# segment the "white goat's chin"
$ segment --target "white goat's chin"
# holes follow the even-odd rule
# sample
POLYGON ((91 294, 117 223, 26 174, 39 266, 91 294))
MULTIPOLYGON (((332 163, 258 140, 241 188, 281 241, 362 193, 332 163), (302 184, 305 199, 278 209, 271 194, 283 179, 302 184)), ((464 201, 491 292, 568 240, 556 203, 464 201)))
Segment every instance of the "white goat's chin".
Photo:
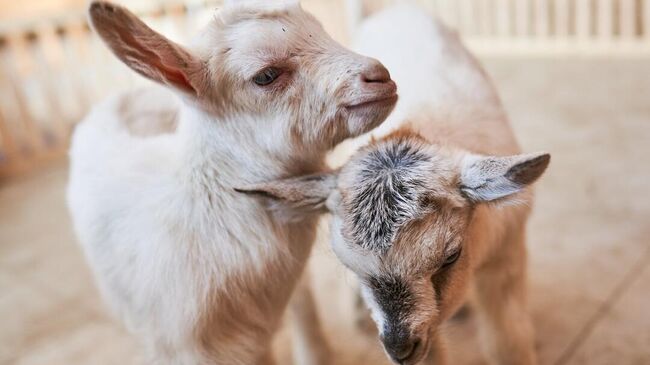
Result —
POLYGON ((353 105, 347 106, 345 108, 348 114, 349 126, 351 134, 356 135, 368 132, 382 123, 388 116, 394 108, 398 99, 397 93, 390 96, 376 99, 353 105))
POLYGON ((390 105, 394 105, 396 102, 398 97, 397 94, 391 94, 393 95, 384 96, 358 103, 359 104, 350 105, 346 107, 350 112, 354 112, 360 110, 371 108, 375 108, 390 105))

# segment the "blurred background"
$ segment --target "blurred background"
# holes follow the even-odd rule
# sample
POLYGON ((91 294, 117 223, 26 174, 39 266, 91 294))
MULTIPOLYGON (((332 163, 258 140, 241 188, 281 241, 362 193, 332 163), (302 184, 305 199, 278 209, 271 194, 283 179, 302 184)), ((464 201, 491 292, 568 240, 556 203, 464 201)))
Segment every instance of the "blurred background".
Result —
MULTIPOLYGON (((530 304, 536 329, 540 364, 650 364, 650 197, 650 0, 419 0, 427 10, 457 29, 470 49, 476 53, 495 82, 524 150, 549 150, 553 156, 552 166, 538 185, 536 206, 529 226, 530 304)), ((66 153, 70 132, 91 105, 108 94, 147 83, 113 58, 84 22, 85 0, 0 0, 0 364, 142 364, 140 346, 104 309, 72 232, 64 200, 67 171, 66 153)), ((336 364, 379 364, 387 363, 377 340, 356 329, 350 312, 353 304, 351 276, 337 263, 323 238, 316 248, 310 266, 320 309, 337 356, 336 364)), ((153 28, 182 43, 213 15, 221 1, 186 1, 119 0, 142 16, 153 28)), ((452 364, 484 364, 476 339, 472 311, 468 315, 447 325, 452 364)), ((334 38, 348 45, 348 18, 355 10, 343 0, 302 0, 303 6, 315 14, 334 38)), ((289 342, 286 328, 276 340, 279 364, 289 363, 289 342)), ((367 11, 374 12, 391 2, 367 0, 367 11)))

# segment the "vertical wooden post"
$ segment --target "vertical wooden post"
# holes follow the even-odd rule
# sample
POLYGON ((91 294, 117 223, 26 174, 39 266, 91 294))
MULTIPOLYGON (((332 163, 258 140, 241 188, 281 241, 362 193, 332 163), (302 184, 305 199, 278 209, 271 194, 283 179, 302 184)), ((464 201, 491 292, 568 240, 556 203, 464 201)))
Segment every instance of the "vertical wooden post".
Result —
MULTIPOLYGON (((0 161, 0 165, 7 165, 16 158, 17 152, 16 144, 7 118, 5 118, 4 109, 6 101, 4 100, 0 100, 0 152, 4 161, 0 161)), ((8 72, 5 60, 8 52, 8 40, 0 35, 0 66, 3 71, 1 72, 8 72)), ((0 87, 9 87, 7 77, 0 78, 0 87)))
POLYGON ((636 29, 636 11, 635 0, 619 0, 619 23, 620 35, 621 39, 633 41, 635 37, 636 29))
POLYGON ((491 0, 476 0, 477 6, 477 12, 480 26, 479 31, 481 37, 487 37, 492 35, 492 31, 491 6, 491 0))
POLYGON ((77 110, 77 116, 90 108, 93 101, 92 87, 88 84, 92 81, 85 77, 80 77, 91 63, 91 56, 88 41, 89 35, 84 20, 80 20, 66 24, 67 32, 66 42, 68 46, 65 52, 66 56, 66 66, 71 70, 75 70, 72 77, 72 87, 74 91, 73 98, 78 99, 79 107, 77 110))
POLYGON ((535 0, 535 18, 535 33, 536 37, 541 38, 547 38, 550 33, 550 16, 548 2, 547 0, 535 0))
POLYGON ((477 20, 475 16, 475 8, 473 5, 473 0, 458 0, 459 4, 459 29, 463 35, 467 36, 476 35, 477 20))
POLYGON ((496 28, 498 37, 503 38, 508 38, 510 35, 510 8, 509 10, 510 0, 497 0, 493 3, 495 6, 496 18, 496 28))
POLYGON ((599 39, 605 42, 609 42, 614 34, 613 29, 613 18, 614 14, 613 9, 613 4, 612 0, 597 0, 596 33, 599 39))
POLYGON ((555 26, 554 33, 557 38, 564 40, 569 37, 570 31, 570 17, 569 19, 570 11, 570 5, 569 0, 556 0, 554 5, 555 21, 555 26))
POLYGON ((650 42, 650 0, 644 0, 642 4, 643 9, 642 24, 643 33, 645 41, 646 42, 650 42))
POLYGON ((515 0, 515 33, 517 37, 522 38, 526 38, 530 36, 530 0, 515 0))
POLYGON ((591 9, 590 4, 591 0, 576 0, 575 16, 576 22, 576 37, 581 41, 587 41, 591 36, 591 9))
POLYGON ((24 139, 23 147, 21 152, 28 152, 33 154, 42 148, 42 140, 39 130, 36 125, 29 103, 24 92, 24 85, 33 75, 35 67, 29 51, 29 42, 35 42, 36 33, 21 33, 10 36, 10 51, 13 61, 13 67, 10 71, 13 76, 10 82, 13 95, 15 99, 19 114, 19 118, 24 139))
POLYGON ((55 32, 54 27, 49 23, 35 29, 38 34, 38 41, 33 43, 32 52, 32 56, 37 64, 37 76, 43 90, 44 101, 44 105, 47 110, 47 117, 40 131, 44 138, 44 149, 50 149, 62 145, 67 133, 65 115, 61 103, 61 93, 66 91, 61 84, 63 79, 61 73, 62 69, 63 55, 60 46, 60 41, 55 32))

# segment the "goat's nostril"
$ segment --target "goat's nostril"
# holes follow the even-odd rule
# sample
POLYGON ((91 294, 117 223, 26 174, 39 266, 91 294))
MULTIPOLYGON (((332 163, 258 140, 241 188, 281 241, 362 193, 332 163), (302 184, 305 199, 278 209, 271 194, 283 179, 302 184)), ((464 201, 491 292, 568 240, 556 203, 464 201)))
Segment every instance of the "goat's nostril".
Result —
POLYGON ((382 64, 378 63, 369 67, 361 73, 361 77, 363 82, 370 83, 385 83, 391 80, 389 72, 382 64))
POLYGON ((389 352, 390 352, 393 358, 397 361, 403 361, 408 359, 414 354, 416 350, 419 345, 420 341, 419 339, 413 339, 415 340, 408 341, 404 343, 397 346, 392 347, 389 352))

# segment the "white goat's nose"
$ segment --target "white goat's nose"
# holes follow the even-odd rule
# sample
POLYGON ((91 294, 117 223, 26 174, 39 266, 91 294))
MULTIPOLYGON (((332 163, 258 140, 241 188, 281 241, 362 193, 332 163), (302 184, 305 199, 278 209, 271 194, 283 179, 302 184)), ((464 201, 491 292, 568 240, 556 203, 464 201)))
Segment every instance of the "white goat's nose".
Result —
POLYGON ((386 83, 391 81, 390 72, 380 63, 376 61, 373 62, 361 72, 360 76, 362 81, 365 83, 386 83))

